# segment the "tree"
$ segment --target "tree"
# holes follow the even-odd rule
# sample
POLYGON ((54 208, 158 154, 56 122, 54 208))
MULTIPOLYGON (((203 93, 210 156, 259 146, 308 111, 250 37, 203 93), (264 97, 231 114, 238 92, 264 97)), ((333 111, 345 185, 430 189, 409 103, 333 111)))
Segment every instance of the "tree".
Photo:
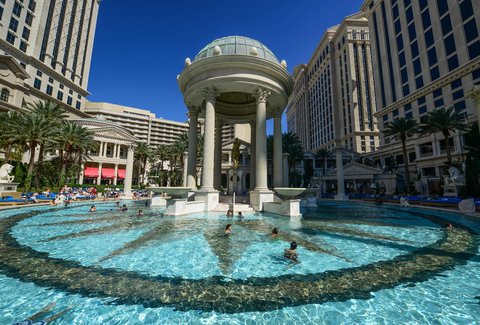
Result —
POLYGON ((325 176, 325 172, 328 159, 331 157, 331 153, 328 149, 324 148, 318 149, 316 154, 318 158, 322 159, 323 162, 322 175, 325 176))
POLYGON ((25 181, 25 190, 30 190, 33 171, 35 164, 35 160, 36 148, 40 143, 44 143, 52 138, 56 132, 43 116, 30 112, 26 112, 18 115, 18 119, 17 117, 10 126, 11 130, 10 133, 15 139, 28 145, 30 152, 30 159, 27 172, 27 178, 25 181))
POLYGON ((471 196, 480 196, 480 153, 479 142, 480 136, 479 129, 476 123, 472 127, 470 131, 465 135, 465 147, 468 151, 465 163, 466 171, 466 195, 471 196))
MULTIPOLYGON (((59 104, 49 101, 37 101, 33 103, 27 103, 26 107, 31 113, 36 114, 42 116, 52 129, 60 129, 64 120, 68 117, 65 110, 59 104)), ((43 164, 45 147, 48 143, 49 139, 44 142, 39 143, 39 152, 38 159, 36 165, 37 167, 35 173, 35 184, 36 188, 39 188, 40 170, 43 164)))
POLYGON ((454 106, 447 109, 443 108, 432 111, 427 114, 427 123, 421 125, 421 130, 422 134, 436 133, 441 132, 445 139, 446 145, 447 160, 449 165, 452 165, 451 149, 449 140, 451 132, 459 131, 468 132, 470 128, 466 123, 464 114, 459 113, 454 110, 454 106))
POLYGON ((65 183, 67 167, 73 165, 78 167, 82 164, 83 155, 91 149, 95 147, 95 143, 93 139, 93 132, 80 125, 66 121, 64 121, 61 125, 59 132, 55 139, 55 146, 59 149, 60 169, 60 175, 58 181, 59 187, 65 183))
POLYGON ((406 147, 406 139, 416 133, 418 129, 418 126, 415 120, 411 118, 406 119, 404 118, 398 118, 394 120, 385 124, 385 128, 384 132, 385 136, 389 136, 395 139, 400 139, 402 146, 402 150, 404 165, 404 172, 405 190, 408 195, 410 188, 410 182, 408 161, 408 157, 406 147))
POLYGON ((298 182, 298 178, 296 174, 296 170, 295 166, 297 161, 303 160, 304 156, 304 151, 300 140, 296 134, 290 132, 282 134, 282 145, 283 153, 288 153, 289 174, 296 177, 290 177, 293 181, 294 186, 299 186, 298 182))
POLYGON ((164 171, 163 169, 164 163, 167 159, 168 161, 168 146, 164 144, 161 144, 155 148, 152 152, 152 154, 150 158, 150 162, 151 164, 156 166, 157 171, 157 175, 155 176, 159 176, 159 185, 163 187, 164 179, 164 171), (158 172, 159 167, 160 167, 160 171, 158 172))
POLYGON ((136 142, 135 153, 135 160, 137 161, 138 167, 138 183, 139 185, 143 183, 144 182, 146 166, 148 159, 151 155, 151 151, 147 143, 143 142, 138 142, 137 144, 136 142))

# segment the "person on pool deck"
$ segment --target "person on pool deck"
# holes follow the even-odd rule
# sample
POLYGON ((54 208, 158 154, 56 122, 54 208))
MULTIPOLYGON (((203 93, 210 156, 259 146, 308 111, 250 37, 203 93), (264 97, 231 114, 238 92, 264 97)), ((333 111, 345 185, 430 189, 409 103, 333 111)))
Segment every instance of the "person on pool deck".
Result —
POLYGON ((231 232, 231 226, 232 226, 231 224, 227 224, 227 225, 225 229, 225 236, 228 236, 226 237, 230 236, 231 232))
POLYGON ((272 236, 274 238, 278 237, 279 233, 278 227, 277 229, 276 227, 272 229, 271 237, 272 236))
POLYGON ((89 212, 96 212, 96 208, 95 205, 92 205, 89 210, 89 212))
POLYGON ((285 249, 284 253, 284 257, 289 259, 297 263, 298 262, 299 262, 298 258, 298 254, 296 250, 297 246, 297 244, 294 240, 294 242, 291 242, 290 247, 289 249, 285 249))

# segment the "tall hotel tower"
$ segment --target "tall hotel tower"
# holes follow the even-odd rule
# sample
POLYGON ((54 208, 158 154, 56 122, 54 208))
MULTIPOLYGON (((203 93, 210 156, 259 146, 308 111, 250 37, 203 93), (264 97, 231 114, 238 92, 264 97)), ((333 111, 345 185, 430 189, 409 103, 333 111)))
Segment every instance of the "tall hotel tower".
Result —
POLYGON ((373 114, 376 112, 373 73, 370 44, 370 35, 367 20, 361 12, 345 18, 341 24, 328 29, 307 65, 296 66, 294 73, 294 90, 289 102, 287 113, 288 132, 296 133, 301 141, 305 150, 314 151, 322 148, 333 149, 336 145, 336 139, 340 140, 340 146, 361 153, 367 153, 375 150, 379 143, 377 121, 373 114))
MULTIPOLYGON (((362 9, 368 17, 370 27, 376 86, 377 112, 381 131, 387 122, 399 117, 412 118, 419 123, 425 122, 428 112, 443 107, 454 107, 455 111, 465 115, 465 122, 476 120, 476 105, 467 95, 480 80, 480 0, 369 0, 364 2, 362 9)), ((418 173, 420 177, 440 177, 447 174, 444 164, 446 159, 446 142, 441 134, 431 134, 427 136, 409 138, 407 142, 408 159, 413 178, 418 173)), ((375 153, 375 160, 381 165, 393 157, 399 166, 404 165, 400 142, 384 137, 382 132, 380 152, 375 153)), ((460 162, 463 158, 463 134, 456 132, 449 141, 453 149, 452 155, 455 162, 460 162)))
POLYGON ((22 75, 23 83, 27 89, 15 89, 7 95, 2 96, 2 102, 10 99, 10 103, 16 100, 8 96, 18 96, 18 91, 24 92, 26 98, 17 98, 16 106, 23 105, 25 101, 30 101, 38 99, 49 99, 61 103, 73 115, 87 116, 81 112, 85 105, 85 97, 89 94, 87 90, 91 58, 99 5, 100 0, 0 0, 0 62, 22 66, 24 70, 19 69, 18 75, 22 75), (16 63, 8 62, 9 58, 14 58, 16 63))

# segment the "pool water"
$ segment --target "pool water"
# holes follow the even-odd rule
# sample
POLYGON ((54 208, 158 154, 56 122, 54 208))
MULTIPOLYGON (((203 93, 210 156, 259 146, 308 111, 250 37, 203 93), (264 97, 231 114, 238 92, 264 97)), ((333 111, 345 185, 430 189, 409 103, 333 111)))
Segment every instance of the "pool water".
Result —
POLYGON ((56 306, 45 317, 67 310, 56 322, 60 324, 294 324, 404 324, 480 324, 480 265, 479 242, 480 220, 446 212, 355 203, 323 202, 316 211, 305 211, 303 219, 289 218, 271 214, 247 214, 242 218, 229 218, 220 214, 197 214, 180 217, 163 216, 162 211, 127 202, 130 210, 121 213, 113 203, 99 204, 95 213, 88 213, 89 205, 75 205, 67 208, 31 207, 0 211, 0 324, 10 324, 27 318, 54 301, 56 306), (291 241, 297 241, 300 263, 294 263, 282 256, 291 241), (224 232, 226 224, 232 224, 232 234, 226 238, 224 232), (270 232, 276 226, 281 233, 274 239, 270 232), (450 231, 443 227, 448 221, 456 227, 450 231), (145 216, 137 216, 139 208, 144 210, 145 216))

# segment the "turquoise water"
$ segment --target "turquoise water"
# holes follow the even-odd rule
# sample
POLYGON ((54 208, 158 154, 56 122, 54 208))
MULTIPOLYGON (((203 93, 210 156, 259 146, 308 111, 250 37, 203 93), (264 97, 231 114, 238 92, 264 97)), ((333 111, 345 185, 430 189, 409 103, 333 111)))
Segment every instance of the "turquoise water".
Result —
POLYGON ((163 215, 161 210, 154 210, 128 203, 129 211, 123 214, 112 204, 98 204, 96 213, 88 213, 89 205, 73 206, 66 209, 28 208, 0 211, 0 324, 8 324, 25 319, 53 301, 57 303, 49 315, 70 308, 56 323, 63 324, 266 324, 340 324, 480 324, 480 256, 478 250, 480 224, 478 220, 444 212, 353 203, 323 203, 317 211, 307 211, 302 219, 294 219, 268 214, 247 214, 242 220, 217 214, 200 214, 174 218, 163 215), (283 251, 293 239, 298 242, 300 263, 295 264, 283 258, 283 251), (232 236, 224 237, 224 230, 227 223, 232 224, 232 236), (280 236, 276 239, 269 236, 273 227, 279 228, 280 236), (455 229, 450 231, 442 228, 446 221, 454 223, 455 229), (145 210, 145 217, 136 216, 138 209, 145 210))

